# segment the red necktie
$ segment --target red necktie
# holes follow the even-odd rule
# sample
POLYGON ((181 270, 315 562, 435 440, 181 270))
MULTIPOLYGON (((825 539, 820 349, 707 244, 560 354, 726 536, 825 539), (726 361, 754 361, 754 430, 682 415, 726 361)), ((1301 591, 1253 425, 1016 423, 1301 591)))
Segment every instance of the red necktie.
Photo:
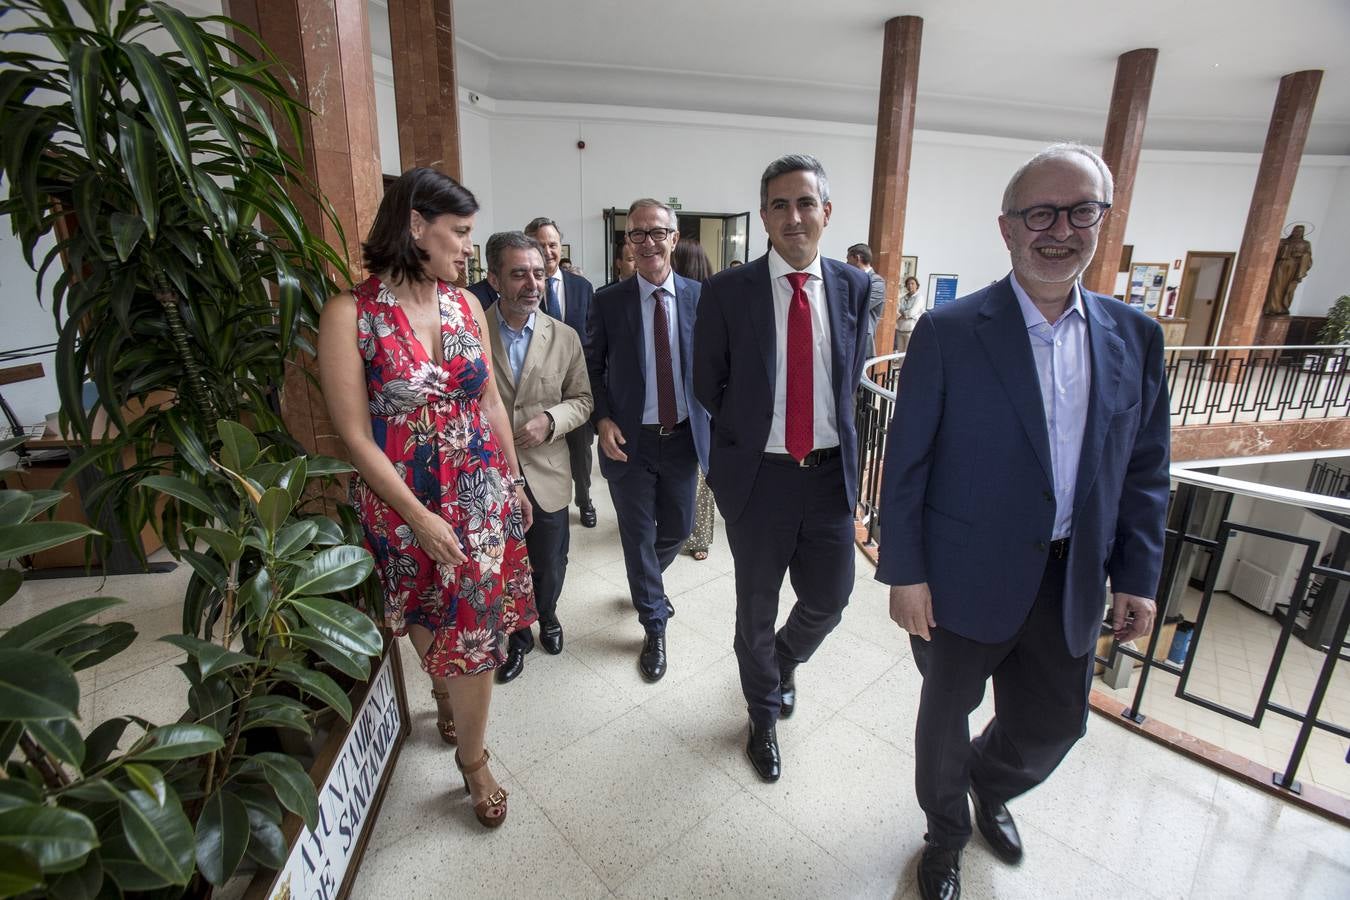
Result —
POLYGON ((673 428, 678 422, 678 417, 674 385, 672 360, 670 344, 670 324, 664 301, 665 290, 658 288, 653 294, 654 306, 653 331, 656 371, 656 380, 659 424, 666 428, 673 428))
POLYGON ((806 272, 793 272, 786 275, 793 289, 788 309, 786 351, 785 446, 788 453, 800 462, 812 451, 814 442, 813 381, 813 343, 811 313, 804 286, 809 276, 806 272))

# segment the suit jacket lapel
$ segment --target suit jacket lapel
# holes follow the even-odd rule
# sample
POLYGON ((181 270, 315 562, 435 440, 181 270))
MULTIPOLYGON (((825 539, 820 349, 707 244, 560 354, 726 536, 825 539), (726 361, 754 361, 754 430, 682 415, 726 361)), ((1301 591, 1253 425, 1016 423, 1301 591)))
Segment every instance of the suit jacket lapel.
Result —
POLYGON ((526 389, 527 383, 537 377, 540 364, 546 358, 553 334, 554 324, 547 315, 540 312, 535 315, 534 330, 522 364, 520 376, 516 384, 514 394, 521 396, 530 396, 526 389))
MULTIPOLYGON (((640 388, 640 393, 645 391, 646 378, 645 363, 645 341, 643 323, 643 312, 640 289, 637 276, 633 276, 629 281, 630 296, 620 304, 631 338, 628 342, 632 358, 632 363, 640 388)), ((610 378, 614 377, 612 372, 610 378)))
POLYGON ((1110 418, 1117 410, 1115 400, 1118 393, 1124 359, 1124 342, 1116 332, 1114 319, 1099 306, 1103 300, 1083 290, 1082 295, 1084 308, 1087 316, 1092 378, 1087 414, 1075 485, 1075 511, 1079 508, 1088 494, 1099 467, 1110 418))
POLYGON ((1006 278, 990 290, 980 312, 982 319, 976 326, 976 331, 1014 409, 1017 413, 1046 476, 1048 485, 1054 483, 1044 405, 1025 323, 1009 280, 1006 278))
POLYGON ((747 270, 745 277, 749 283, 748 287, 742 294, 749 302, 749 315, 755 341, 761 356, 770 390, 768 398, 772 399, 776 380, 776 328, 773 295, 773 287, 768 268, 767 254, 745 266, 747 270))
POLYGON ((491 362, 495 378, 498 371, 506 373, 508 377, 496 379, 504 403, 508 409, 513 408, 516 391, 516 387, 509 376, 510 371, 510 364, 505 351, 496 312, 489 309, 486 315, 491 346, 491 362))
POLYGON ((845 329, 845 312, 848 305, 848 284, 841 270, 829 260, 822 257, 822 268, 826 305, 831 331, 831 373, 834 392, 837 399, 842 388, 846 383, 848 368, 847 364, 851 362, 854 332, 852 328, 845 329))

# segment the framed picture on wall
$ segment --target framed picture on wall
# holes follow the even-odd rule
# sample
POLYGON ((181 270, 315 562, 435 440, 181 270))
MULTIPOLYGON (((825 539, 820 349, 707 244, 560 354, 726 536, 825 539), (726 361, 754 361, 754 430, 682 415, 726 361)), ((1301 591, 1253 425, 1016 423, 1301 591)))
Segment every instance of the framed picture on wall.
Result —
POLYGON ((918 260, 918 256, 902 256, 902 265, 900 282, 900 286, 903 293, 903 287, 906 279, 913 277, 917 278, 918 260))
POLYGON ((560 245, 560 258, 572 259, 572 255, 570 245, 570 243, 565 243, 560 245))
POLYGON ((473 247, 473 255, 469 269, 468 275, 468 279, 470 283, 480 280, 484 277, 480 244, 474 242, 473 247))
POLYGON ((1158 316, 1162 305, 1169 266, 1165 263, 1133 263, 1130 270, 1128 294, 1130 304, 1152 316, 1158 316))

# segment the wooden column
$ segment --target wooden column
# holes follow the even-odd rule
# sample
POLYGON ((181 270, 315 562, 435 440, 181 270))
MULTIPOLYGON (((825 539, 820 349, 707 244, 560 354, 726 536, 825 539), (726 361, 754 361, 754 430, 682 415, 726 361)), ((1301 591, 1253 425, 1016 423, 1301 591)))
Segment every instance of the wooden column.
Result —
POLYGON ((1157 49, 1137 49, 1121 55, 1118 60, 1102 154, 1114 178, 1113 207, 1102 223, 1095 257, 1084 275, 1084 282, 1088 289, 1109 296, 1114 293, 1135 180, 1158 53, 1157 49))
MULTIPOLYGON (((383 192, 375 107, 373 71, 366 0, 225 0, 225 14, 257 32, 297 84, 298 98, 312 113, 302 117, 303 151, 298 154, 306 173, 331 205, 341 226, 340 233, 314 203, 299 203, 308 227, 346 257, 353 278, 363 278, 360 247, 371 226, 383 192)), ((289 431, 309 451, 346 458, 346 453, 333 428, 321 395, 300 366, 290 367, 284 388, 283 413, 289 431)), ((289 128, 278 122, 278 133, 289 143, 289 128)), ((244 47, 252 42, 245 34, 234 35, 244 47)), ((313 371, 313 359, 302 357, 306 368, 313 371)))
POLYGON ((1320 69, 1287 74, 1281 79, 1218 340, 1219 345, 1250 345, 1256 343, 1266 293, 1323 73, 1320 69))
POLYGON ((886 303, 874 337, 874 346, 878 355, 892 352, 897 313, 897 301, 902 263, 904 228, 912 147, 923 20, 916 16, 902 16, 887 20, 885 27, 874 164, 872 203, 868 243, 874 252, 873 267, 886 281, 886 303))
POLYGON ((453 0, 388 0, 401 170, 405 171, 416 166, 432 166, 461 181, 461 170, 458 102, 453 29, 453 0))

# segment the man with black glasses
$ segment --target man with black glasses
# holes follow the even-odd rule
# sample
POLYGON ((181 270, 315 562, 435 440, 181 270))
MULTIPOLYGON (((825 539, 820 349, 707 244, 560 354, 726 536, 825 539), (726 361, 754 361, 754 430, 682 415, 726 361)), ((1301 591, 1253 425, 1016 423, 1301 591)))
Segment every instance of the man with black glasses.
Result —
POLYGON ((701 285, 673 273, 670 256, 680 236, 672 208, 653 199, 640 199, 629 208, 626 238, 635 255, 636 275, 598 291, 593 302, 587 358, 594 398, 601 471, 608 482, 618 522, 631 598, 646 635, 638 660, 641 677, 652 683, 663 677, 667 669, 666 622, 675 611, 664 589, 663 575, 692 531, 697 465, 706 452, 708 424, 691 390, 693 332, 701 285))
POLYGON ((891 585, 890 617, 908 633, 923 682, 916 732, 916 791, 929 828, 918 872, 921 897, 953 900, 960 895, 960 854, 972 831, 968 793, 980 832, 999 859, 1014 864, 1023 856, 1020 836, 1006 803, 1044 781, 1085 730, 1095 645, 1104 619, 1122 642, 1151 632, 1161 566, 1169 477, 1169 420, 1160 326, 1130 306, 1088 291, 1078 281, 1094 255, 1101 219, 1112 203, 1112 177, 1101 157, 1082 145, 1058 144, 1040 152, 1016 172, 1007 186, 998 223, 1013 264, 1009 277, 919 318, 902 370, 884 469, 878 580, 891 585), (968 718, 993 677, 996 715, 972 742, 968 718), (1108 612, 1104 582, 1109 576, 1113 598, 1108 612))

